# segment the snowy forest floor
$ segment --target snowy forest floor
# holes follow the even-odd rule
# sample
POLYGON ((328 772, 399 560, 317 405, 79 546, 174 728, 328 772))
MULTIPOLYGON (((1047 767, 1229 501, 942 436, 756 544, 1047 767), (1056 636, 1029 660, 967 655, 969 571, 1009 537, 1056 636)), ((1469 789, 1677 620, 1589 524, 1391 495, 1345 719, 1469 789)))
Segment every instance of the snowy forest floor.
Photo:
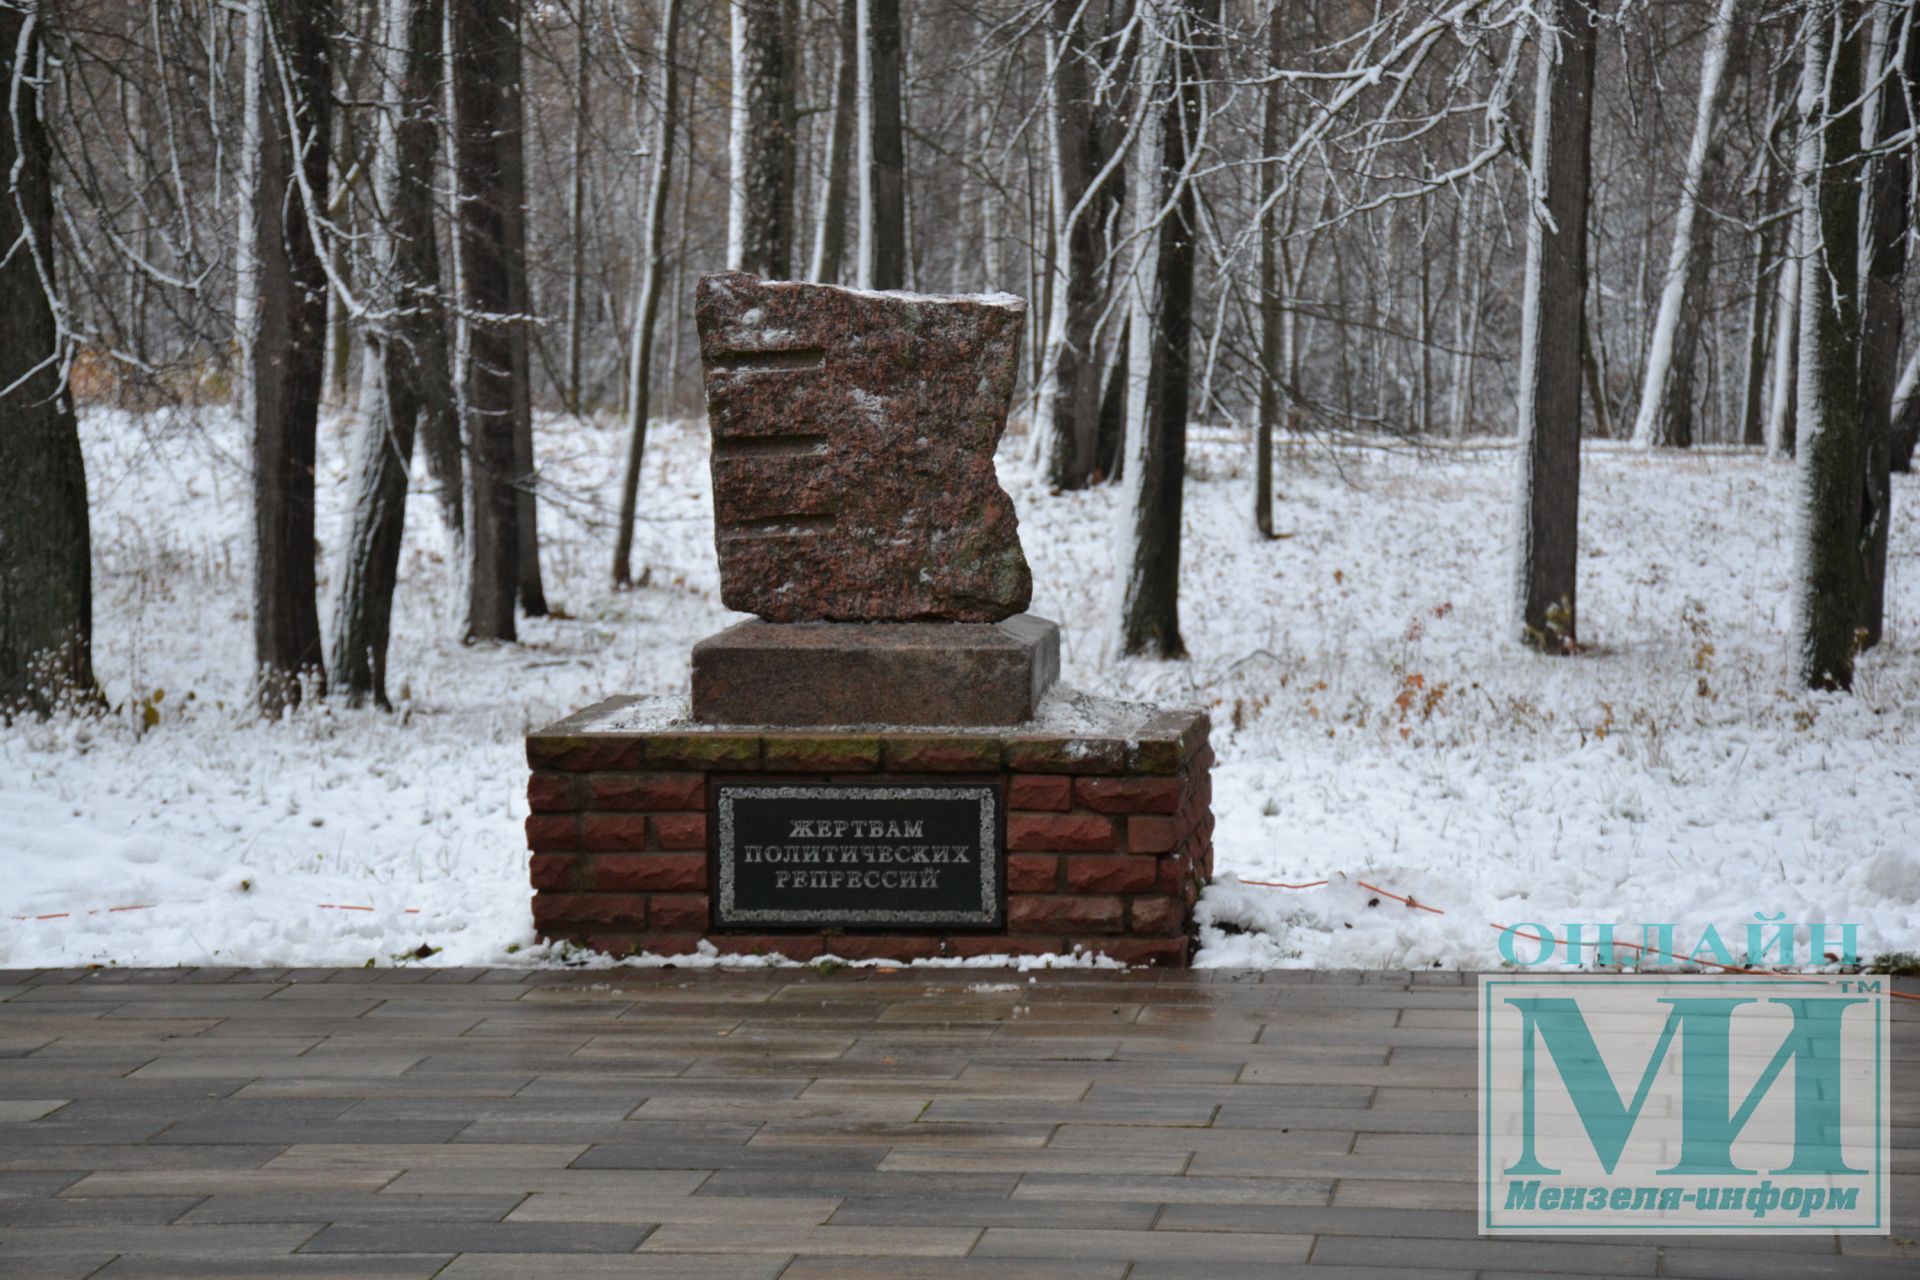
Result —
MULTIPOLYGON (((1741 452, 1643 455, 1611 444, 1588 447, 1583 477, 1580 612, 1587 652, 1571 660, 1530 656, 1504 637, 1511 451, 1499 442, 1427 449, 1290 442, 1281 451, 1276 541, 1254 535, 1245 435, 1196 431, 1186 498, 1182 621, 1190 662, 1106 661, 1114 490, 1050 496, 1007 443, 1001 461, 1036 577, 1034 611, 1064 624, 1066 681, 1119 697, 1207 705, 1214 716, 1217 880, 1201 903, 1203 965, 1487 968, 1499 963, 1491 922, 1676 921, 1686 943, 1712 922, 1736 949, 1754 912, 1859 924, 1863 956, 1920 946, 1920 484, 1897 476, 1887 643, 1864 661, 1855 697, 1794 691, 1786 665, 1792 468, 1741 452), (1440 916, 1376 896, 1360 880, 1444 909, 1440 916), (1302 891, 1245 886, 1238 878, 1331 884, 1302 891)), ((458 592, 431 497, 419 491, 410 510, 390 667, 396 714, 314 703, 279 724, 250 715, 245 436, 224 412, 89 413, 81 424, 94 514, 96 660, 114 715, 0 729, 0 966, 386 963, 438 947, 427 963, 499 964, 559 959, 534 945, 527 902, 523 733, 606 695, 682 691, 691 643, 735 618, 717 604, 703 424, 657 425, 649 445, 636 550, 651 585, 616 595, 606 585, 623 436, 612 428, 544 418, 542 540, 552 618, 524 623, 519 646, 467 648, 455 641, 458 592)), ((323 594, 347 492, 346 422, 324 424, 319 488, 323 594)))

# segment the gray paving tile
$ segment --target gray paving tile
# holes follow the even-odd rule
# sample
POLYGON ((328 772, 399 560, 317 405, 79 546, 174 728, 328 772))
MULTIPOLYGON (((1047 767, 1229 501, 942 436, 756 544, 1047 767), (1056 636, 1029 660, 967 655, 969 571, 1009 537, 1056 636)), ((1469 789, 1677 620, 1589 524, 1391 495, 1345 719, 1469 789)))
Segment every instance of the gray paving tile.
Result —
POLYGON ((4 1273, 9 1280, 88 1280, 101 1273, 101 1268, 113 1262, 114 1258, 112 1254, 81 1255, 20 1258, 9 1258, 4 1273))
POLYGON ((712 1144, 606 1144, 593 1146, 571 1164, 578 1169, 678 1169, 859 1171, 876 1169, 889 1150, 885 1146, 846 1146, 816 1147, 716 1143, 712 1144))
POLYGON ((1273 1205, 1325 1205, 1333 1191, 1333 1182, 1324 1179, 1269 1177, 1136 1177, 1106 1174, 1030 1174, 1021 1178, 1013 1193, 1015 1197, 1047 1200, 1148 1201, 1167 1203, 1213 1203, 1273 1205))
POLYGON ((450 1259, 447 1255, 389 1254, 346 1257, 295 1255, 224 1260, 197 1259, 188 1261, 167 1259, 122 1257, 98 1274, 98 1280, 425 1280, 440 1273, 450 1259))
POLYGON ((529 1194, 505 1220, 512 1222, 556 1222, 707 1225, 816 1226, 825 1223, 841 1203, 838 1199, 817 1197, 733 1197, 680 1194, 635 1195, 625 1191, 611 1192, 529 1194))
MULTIPOLYGON (((173 1222, 201 1201, 197 1197, 86 1198, 0 1199, 0 1237, 16 1227, 114 1226, 157 1226, 173 1222)), ((275 1220, 283 1222, 295 1220, 288 1215, 275 1220)))
POLYGON ((246 1194, 309 1196, 326 1193, 378 1191, 399 1176, 400 1169, 271 1169, 249 1167, 186 1169, 173 1168, 91 1172, 70 1186, 63 1194, 78 1197, 117 1197, 246 1194))
POLYGON ((1604 1275, 1624 1277, 1655 1276, 1659 1251, 1647 1246, 1583 1244, 1559 1240, 1509 1240, 1497 1239, 1443 1240, 1401 1237, 1328 1236, 1318 1239, 1313 1255, 1316 1266, 1401 1266, 1466 1267, 1530 1271, 1538 1275, 1604 1275))
POLYGON ((711 1177, 708 1171, 666 1170, 588 1170, 569 1168, 538 1169, 503 1167, 499 1168, 452 1168, 407 1170, 380 1189, 383 1193, 417 1195, 500 1195, 560 1194, 634 1198, 690 1195, 711 1177))
POLYGON ((464 1195, 426 1195, 320 1192, 258 1193, 243 1191, 217 1194, 196 1202, 179 1220, 184 1223, 270 1223, 296 1221, 320 1222, 332 1225, 395 1222, 459 1223, 501 1221, 523 1201, 518 1194, 464 1195))
POLYGON ((1210 1232, 1200 1233, 995 1227, 985 1231, 975 1252, 980 1256, 1003 1256, 1027 1258, 1105 1258, 1121 1260, 1198 1263, 1235 1262, 1265 1265, 1306 1262, 1314 1237, 1302 1234, 1210 1232))
POLYGON ((496 1254, 470 1252, 459 1255, 435 1280, 553 1280, 559 1276, 571 1280, 774 1280, 786 1265, 786 1258, 728 1257, 713 1255, 664 1254, 603 1255, 581 1254, 496 1254))
POLYGON ((903 1225, 1040 1226, 1085 1229, 1145 1230, 1153 1227, 1164 1206, 1146 1202, 1106 1201, 1073 1201, 954 1196, 927 1197, 867 1196, 846 1199, 832 1215, 832 1225, 903 1225))
POLYGON ((675 1224, 659 1227, 641 1247, 641 1252, 759 1254, 785 1256, 826 1254, 877 1257, 955 1257, 967 1254, 981 1237, 980 1229, 972 1227, 827 1226, 803 1227, 675 1224))
POLYGON ((32 1257, 75 1254, 127 1254, 148 1257, 215 1259, 291 1253, 320 1229, 318 1224, 281 1224, 275 1225, 61 1226, 53 1227, 11 1228, 0 1234, 0 1259, 32 1257))
POLYGON ((328 1226, 301 1247, 304 1253, 461 1252, 568 1254, 579 1253, 628 1253, 649 1235, 649 1227, 599 1224, 386 1222, 371 1224, 353 1224, 328 1226))
POLYGON ((1810 1256, 1799 1252, 1772 1254, 1747 1250, 1668 1248, 1662 1251, 1662 1275, 1683 1280, 1854 1280, 1913 1280, 1916 1265, 1912 1259, 1810 1256))
POLYGON ((1118 1280, 1129 1273, 1125 1262, 1110 1260, 1024 1259, 971 1257, 951 1259, 867 1259, 831 1256, 798 1258, 780 1274, 782 1280, 1118 1280))
POLYGON ((48 1171, 44 1172, 0 1172, 0 1200, 19 1198, 34 1198, 54 1195, 64 1188, 73 1185, 82 1175, 76 1171, 48 1171))

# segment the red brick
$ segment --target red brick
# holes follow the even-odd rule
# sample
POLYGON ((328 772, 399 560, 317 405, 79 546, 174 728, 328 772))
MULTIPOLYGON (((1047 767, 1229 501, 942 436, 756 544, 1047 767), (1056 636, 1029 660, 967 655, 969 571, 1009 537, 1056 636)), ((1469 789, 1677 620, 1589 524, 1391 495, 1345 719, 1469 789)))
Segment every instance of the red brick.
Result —
POLYGON ((823 953, 847 960, 878 960, 895 959, 903 961, 932 958, 941 954, 941 940, 935 936, 841 935, 822 939, 823 953))
POLYGON ((1127 849, 1132 854, 1157 854, 1172 851, 1178 847, 1182 834, 1174 819, 1157 815, 1138 815, 1127 818, 1127 849))
POLYGON ((1069 891, 1077 893, 1138 893, 1152 890, 1157 882, 1156 864, 1151 860, 1123 855, 1078 855, 1065 858, 1066 886, 1069 891))
POLYGON ((581 847, 590 852, 638 853, 646 849, 646 818, 637 814, 603 814, 589 813, 582 816, 581 847))
POLYGON ((571 852, 580 849, 580 840, 577 817, 572 814, 541 814, 535 813, 526 818, 525 827, 528 848, 534 852, 571 852))
POLYGON ((696 929, 703 930, 708 927, 710 917, 708 895, 701 894, 653 894, 649 906, 649 920, 654 928, 666 930, 696 929))
POLYGON ((1073 943, 1086 952, 1105 955, 1109 958, 1130 965, 1180 966, 1186 964, 1188 957, 1188 941, 1184 937, 1164 938, 1096 938, 1074 938, 1073 943))
POLYGON ((532 856, 530 863, 530 880, 532 887, 538 890, 567 889, 573 887, 575 870, 579 861, 576 855, 560 853, 539 853, 532 856))
POLYGON ((760 755, 760 740, 758 736, 720 733, 693 732, 689 733, 650 735, 643 740, 646 765, 654 769, 720 771, 751 771, 758 767, 760 755))
POLYGON ((867 772, 877 770, 880 760, 879 738, 834 734, 777 734, 763 738, 763 769, 770 771, 867 772))
POLYGON ((800 934, 786 935, 729 935, 712 935, 708 940, 717 950, 726 955, 755 955, 778 954, 789 960, 800 961, 812 960, 822 954, 825 949, 822 939, 817 935, 800 934))
POLYGON ((1193 878, 1192 869, 1184 859, 1164 858, 1158 861, 1159 882, 1157 887, 1162 895, 1173 896, 1189 893, 1193 878))
POLYGON ((707 822, 705 813, 658 814, 651 819, 658 847, 664 850, 704 850, 707 846, 707 822))
POLYGON ((526 738, 526 752, 529 765, 532 769, 575 772, 638 770, 642 765, 642 743, 640 738, 605 735, 573 736, 552 736, 534 735, 526 738))
POLYGON ((604 892, 703 891, 707 889, 707 859, 701 854, 644 853, 601 855, 592 860, 591 885, 594 890, 604 892))
POLYGON ((1120 898, 1111 896, 1023 895, 1008 900, 1008 926, 1010 930, 1118 932, 1122 926, 1123 905, 1120 898))
POLYGON ((1074 789, 1076 802, 1082 807, 1109 814, 1136 813, 1173 814, 1179 809, 1187 784, 1181 777, 1137 777, 1082 777, 1075 780, 1074 789))
POLYGON ((1094 852, 1117 851, 1123 847, 1122 829, 1112 819, 1103 815, 1078 813, 1061 815, 1014 813, 1009 816, 1007 827, 1007 849, 1014 851, 1090 851, 1094 852))
POLYGON ((997 738, 974 735, 914 735, 886 738, 883 743, 886 768, 904 772, 991 772, 1000 768, 1001 750, 997 738))
POLYGON ((1008 739, 1006 747, 1006 762, 1009 769, 1020 772, 1059 774, 1116 774, 1123 771, 1127 754, 1126 743, 1120 739, 1098 738, 1079 738, 1037 735, 1008 739))
POLYGON ((1041 955, 1065 951, 1064 937, 1060 935, 989 935, 955 935, 945 941, 945 954, 957 957, 970 957, 999 954, 1020 955, 1041 955))
POLYGON ((1022 774, 1012 776, 1007 793, 1007 808, 1014 810, 1065 811, 1072 807, 1072 778, 1059 775, 1022 774))
POLYGON ((1186 924, 1185 902, 1164 897, 1139 897, 1131 902, 1131 928, 1134 933, 1165 935, 1184 933, 1186 924))
POLYGON ((533 773, 530 778, 528 788, 529 809, 536 813, 566 812, 577 808, 575 775, 560 773, 533 773))
POLYGON ((647 900, 644 896, 597 893, 546 893, 537 893, 533 899, 533 912, 536 928, 544 932, 553 924, 600 925, 637 930, 645 925, 647 917, 647 900))
POLYGON ((602 811, 647 811, 703 809, 706 803, 705 774, 600 774, 586 778, 585 808, 602 811))
POLYGON ((1045 893, 1054 891, 1058 884, 1057 868, 1059 859, 1052 855, 1010 854, 1006 861, 1008 891, 1012 893, 1045 893))

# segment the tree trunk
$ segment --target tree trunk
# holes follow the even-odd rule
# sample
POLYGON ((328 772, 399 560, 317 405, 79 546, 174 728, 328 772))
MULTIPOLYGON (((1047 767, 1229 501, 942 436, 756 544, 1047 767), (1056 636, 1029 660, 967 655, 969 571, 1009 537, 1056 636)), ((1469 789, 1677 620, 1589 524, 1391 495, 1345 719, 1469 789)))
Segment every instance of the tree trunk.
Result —
MULTIPOLYGON (((1259 231, 1260 357, 1255 479, 1255 523, 1262 537, 1273 536, 1273 447, 1283 408, 1282 376, 1284 304, 1280 291, 1280 228, 1276 203, 1279 184, 1275 167, 1281 147, 1281 89, 1278 83, 1267 87, 1262 104, 1261 164, 1258 197, 1262 214, 1259 231)), ((1268 68, 1279 69, 1283 58, 1282 0, 1271 0, 1268 17, 1268 68)))
POLYGON ((325 677, 316 595, 314 510, 317 418, 325 380, 329 282, 314 233, 324 215, 329 178, 330 102, 329 6, 325 3, 279 4, 262 0, 248 16, 248 128, 258 152, 249 159, 252 245, 243 344, 246 350, 252 441, 255 552, 252 590, 257 702, 262 714, 274 717, 301 702, 304 681, 323 694, 325 677))
POLYGON ((1916 348, 1905 366, 1895 389, 1890 434, 1890 470, 1903 473, 1911 472, 1916 443, 1920 443, 1920 348, 1916 348))
POLYGON ((1196 41, 1211 40, 1219 6, 1214 0, 1181 0, 1155 5, 1166 24, 1159 74, 1148 78, 1149 91, 1166 95, 1159 118, 1138 144, 1136 216, 1143 220, 1141 256, 1153 261, 1136 284, 1132 355, 1134 396, 1130 405, 1128 478, 1131 536, 1120 567, 1122 652, 1171 659, 1186 656, 1177 616, 1196 246, 1199 231, 1194 183, 1187 169, 1190 142, 1198 135, 1202 119, 1204 59, 1196 41))
POLYGON ((1799 490, 1793 637, 1798 679, 1809 689, 1851 688, 1860 614, 1863 450, 1860 395, 1859 263, 1859 128, 1856 115, 1835 116, 1859 96, 1862 79, 1860 0, 1827 0, 1810 11, 1799 104, 1802 130, 1800 163, 1803 264, 1798 408, 1799 490))
POLYGON ((662 73, 662 102, 654 137, 654 166, 650 179, 644 216, 645 263, 635 310, 629 370, 630 440, 623 481, 613 574, 615 588, 630 587, 633 531, 650 408, 653 337, 663 274, 666 269, 664 253, 674 141, 678 126, 679 72, 676 49, 681 0, 664 0, 659 50, 662 73))
POLYGON ((858 106, 858 0, 840 0, 827 154, 823 166, 821 192, 810 278, 818 283, 839 283, 844 273, 849 185, 859 113, 858 106))
POLYGON ((515 602, 519 584, 516 432, 515 293, 509 243, 509 140, 518 124, 517 99, 508 82, 518 63, 517 0, 450 0, 448 28, 452 38, 452 77, 459 218, 459 253, 468 331, 465 404, 468 471, 467 593, 464 637, 468 640, 513 640, 516 634, 515 602))
POLYGON ((362 360, 367 418, 358 447, 346 545, 342 555, 328 659, 334 688, 356 707, 369 699, 384 709, 390 706, 385 681, 393 599, 403 532, 409 468, 417 431, 427 437, 429 458, 452 442, 452 456, 440 463, 458 470, 458 421, 449 370, 434 221, 433 169, 438 144, 435 106, 441 79, 442 0, 386 0, 384 109, 379 126, 374 187, 387 224, 375 227, 370 249, 374 275, 365 293, 376 309, 391 316, 368 323, 362 360))
POLYGON ((1576 579, 1582 379, 1581 340, 1587 279, 1587 228, 1593 70, 1597 41, 1590 0, 1550 0, 1541 10, 1523 304, 1518 403, 1519 469, 1516 598, 1520 639, 1545 653, 1572 653, 1577 647, 1576 579))
POLYGON ((10 176, 7 198, 0 201, 0 242, 12 247, 0 261, 0 611, 0 725, 23 710, 41 715, 98 702, 90 652, 92 634, 90 536, 85 472, 73 405, 65 382, 61 339, 51 300, 54 278, 50 143, 41 115, 40 12, 0 6, 0 49, 10 90, 0 108, 0 173, 10 176))
POLYGON ((531 366, 534 312, 528 276, 528 197, 526 176, 523 56, 519 0, 511 0, 511 36, 501 66, 505 135, 499 140, 502 159, 501 184, 511 320, 508 330, 512 375, 512 484, 516 515, 515 542, 517 590, 520 611, 531 618, 548 615, 540 564, 537 516, 537 476, 532 429, 531 366))
POLYGON ((793 237, 796 148, 797 0, 730 0, 732 44, 729 240, 728 267, 773 280, 789 276, 793 237))
POLYGON ((899 0, 857 0, 861 27, 859 44, 861 81, 860 103, 863 109, 860 218, 860 286, 885 290, 905 287, 907 259, 902 100, 902 42, 899 0))
POLYGON ((570 159, 568 203, 568 236, 570 256, 567 301, 567 377, 566 400, 569 411, 577 415, 583 412, 582 369, 585 319, 587 170, 590 152, 587 123, 590 107, 589 13, 586 0, 579 0, 576 12, 572 153, 570 159))
POLYGON ((1036 399, 1035 444, 1044 450, 1049 483, 1062 490, 1085 488, 1098 470, 1098 428, 1102 383, 1096 330, 1107 303, 1106 265, 1109 249, 1106 222, 1111 207, 1096 179, 1106 162, 1089 64, 1092 43, 1084 0, 1053 0, 1051 11, 1056 65, 1048 96, 1051 113, 1053 199, 1060 224, 1056 231, 1054 305, 1050 315, 1042 384, 1036 399))
POLYGON ((1695 127, 1683 177, 1673 241, 1653 335, 1633 437, 1635 444, 1689 447, 1693 442, 1693 377, 1696 348, 1712 257, 1711 242, 1713 223, 1710 209, 1724 162, 1724 147, 1716 129, 1716 117, 1732 77, 1726 75, 1729 61, 1739 62, 1744 42, 1735 33, 1743 28, 1736 21, 1736 0, 1718 0, 1703 56, 1695 127))
MULTIPOLYGON (((1882 149, 1868 168, 1867 275, 1863 292, 1863 335, 1859 365, 1864 464, 1861 540, 1864 574, 1860 624, 1862 648, 1880 642, 1884 625, 1887 560, 1892 498, 1891 478, 1892 416, 1904 326, 1901 291, 1907 264, 1907 240, 1911 226, 1911 149, 1895 143, 1914 117, 1912 94, 1920 80, 1920 31, 1907 31, 1905 66, 1879 82, 1877 136, 1882 149)), ((1875 70, 1888 69, 1899 50, 1900 32, 1883 6, 1875 11, 1875 70)))

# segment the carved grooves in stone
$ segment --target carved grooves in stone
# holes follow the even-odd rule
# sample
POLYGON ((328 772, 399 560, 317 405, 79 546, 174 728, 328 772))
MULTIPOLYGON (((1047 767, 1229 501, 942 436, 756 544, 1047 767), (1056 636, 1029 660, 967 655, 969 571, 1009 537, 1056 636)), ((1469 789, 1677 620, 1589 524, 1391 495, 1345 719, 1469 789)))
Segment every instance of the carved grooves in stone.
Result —
POLYGON ((722 459, 760 457, 808 457, 824 455, 828 450, 828 438, 822 435, 796 433, 792 434, 757 436, 721 436, 714 444, 714 453, 722 459))
POLYGON ((825 350, 818 348, 791 348, 760 350, 726 350, 714 352, 709 361, 716 367, 730 372, 745 373, 788 372, 824 369, 826 359, 825 350))

